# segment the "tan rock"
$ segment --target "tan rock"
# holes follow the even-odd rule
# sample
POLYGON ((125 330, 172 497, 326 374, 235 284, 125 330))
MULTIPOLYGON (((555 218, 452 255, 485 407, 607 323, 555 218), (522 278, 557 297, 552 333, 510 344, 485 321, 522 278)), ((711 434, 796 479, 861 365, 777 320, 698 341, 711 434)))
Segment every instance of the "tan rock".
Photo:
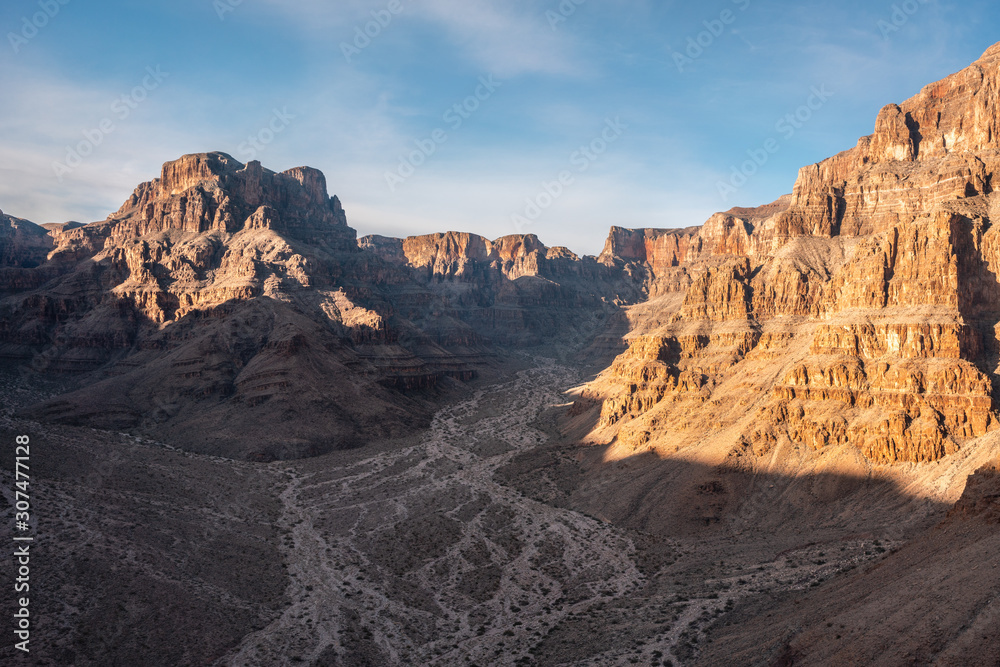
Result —
POLYGON ((623 263, 648 272, 647 289, 658 299, 632 310, 630 348, 589 390, 606 398, 594 439, 673 452, 683 431, 682 447, 697 447, 700 441, 726 441, 735 450, 766 456, 782 441, 820 449, 852 444, 874 463, 935 461, 996 426, 997 416, 993 399, 1000 300, 998 237, 990 216, 1000 202, 989 187, 1000 160, 995 144, 1000 106, 1000 48, 994 47, 969 68, 928 87, 907 102, 882 108, 873 133, 848 151, 801 170, 791 196, 762 209, 737 209, 713 216, 703 227, 672 231, 612 229, 601 261, 623 263), (688 342, 697 331, 697 349, 688 342))

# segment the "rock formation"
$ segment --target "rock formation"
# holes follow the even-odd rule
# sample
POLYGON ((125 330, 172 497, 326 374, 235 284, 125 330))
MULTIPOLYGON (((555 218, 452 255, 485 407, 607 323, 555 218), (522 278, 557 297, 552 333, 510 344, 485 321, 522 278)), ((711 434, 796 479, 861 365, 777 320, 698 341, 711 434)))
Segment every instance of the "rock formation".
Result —
POLYGON ((444 377, 471 371, 428 340, 420 357, 398 343, 396 332, 387 323, 385 300, 373 299, 374 308, 360 304, 372 289, 366 277, 372 259, 360 253, 339 201, 328 196, 322 173, 305 167, 274 174, 256 162, 243 165, 223 153, 185 156, 164 166, 160 178, 140 185, 120 210, 101 223, 44 228, 21 223, 7 253, 41 245, 47 254, 26 259, 22 267, 5 269, 0 314, 0 355, 53 379, 64 378, 72 391, 30 409, 29 414, 48 421, 147 431, 197 450, 242 457, 267 458, 297 456, 358 444, 361 434, 386 437, 420 421, 427 409, 416 399, 399 395, 392 387, 431 384, 444 377), (45 239, 29 247, 22 238, 45 239))
MULTIPOLYGON (((558 336, 572 336, 577 327, 591 319, 601 319, 613 312, 619 303, 636 301, 642 296, 641 284, 616 268, 599 262, 593 257, 579 257, 564 247, 547 248, 535 235, 511 235, 492 241, 474 234, 450 232, 408 238, 404 240, 370 236, 359 240, 359 246, 376 254, 387 263, 401 268, 410 280, 439 295, 447 306, 444 312, 432 313, 435 318, 450 317, 461 321, 481 337, 502 345, 522 347, 548 343, 558 336)), ((420 307, 412 307, 401 313, 412 322, 423 319, 420 307)), ((422 328, 437 328, 433 323, 424 321, 422 328)))
POLYGON ((4 215, 0 221, 0 358, 63 381, 69 391, 28 410, 28 414, 47 421, 143 431, 202 452, 264 459, 303 456, 406 433, 426 421, 441 391, 490 367, 501 345, 545 343, 562 323, 593 319, 614 307, 617 288, 638 295, 635 287, 592 258, 581 260, 564 248, 547 249, 533 236, 506 237, 493 243, 475 235, 452 233, 400 240, 371 237, 358 242, 338 198, 328 196, 324 174, 304 166, 275 174, 255 161, 244 165, 222 152, 186 156, 164 165, 160 177, 140 185, 118 211, 100 223, 39 226, 4 215))
POLYGON ((995 141, 1000 114, 1000 47, 993 47, 971 67, 930 86, 903 104, 884 107, 876 121, 875 132, 848 151, 801 170, 792 195, 760 209, 738 209, 712 217, 703 227, 676 231, 612 229, 601 261, 620 261, 644 268, 651 300, 630 310, 629 348, 587 393, 602 402, 593 439, 601 442, 615 438, 624 452, 646 447, 669 452, 717 436, 728 442, 729 457, 764 461, 776 448, 802 444, 817 451, 850 445, 875 464, 937 460, 995 427, 1000 289, 996 273, 1000 260, 999 231, 991 224, 999 203, 992 186, 1000 161, 995 141))
POLYGON ((34 224, 29 221, 9 216, 0 211, 0 266, 19 268, 34 268, 43 262, 52 244, 47 232, 43 227, 34 224))
POLYGON ((586 393, 596 425, 592 440, 615 441, 624 452, 646 447, 671 452, 717 436, 728 442, 727 457, 754 462, 785 446, 854 447, 874 464, 935 461, 994 427, 1000 291, 995 271, 1000 261, 1000 237, 991 222, 998 201, 991 186, 1000 161, 995 145, 1000 49, 994 47, 972 66, 879 113, 873 134, 843 153, 801 170, 792 194, 764 207, 718 213, 700 227, 677 230, 612 228, 601 256, 579 258, 566 248, 548 248, 533 234, 492 239, 452 232, 398 239, 370 236, 357 241, 338 198, 328 196, 322 173, 305 167, 276 173, 221 153, 190 155, 164 165, 160 177, 139 186, 120 210, 101 223, 41 227, 3 215, 1 235, 0 355, 44 372, 77 374, 88 389, 39 407, 41 417, 84 423, 96 419, 166 432, 191 402, 242 434, 245 410, 299 413, 281 398, 318 391, 314 408, 343 422, 340 430, 300 423, 299 454, 334 446, 326 434, 346 444, 368 424, 406 423, 426 396, 397 396, 399 391, 434 389, 442 378, 470 379, 500 347, 545 344, 570 321, 579 333, 605 323, 592 351, 615 351, 616 334, 627 329, 629 347, 586 393), (368 401, 342 395, 321 377, 346 376, 368 401))
MULTIPOLYGON (((276 173, 221 153, 189 155, 168 164, 104 222, 38 225, 0 213, 0 360, 17 373, 0 376, 4 440, 31 433, 31 492, 43 508, 30 526, 43 544, 31 617, 36 660, 56 664, 696 664, 999 664, 1000 434, 997 409, 1000 351, 1000 234, 995 227, 1000 44, 973 66, 879 112, 873 133, 845 152, 801 171, 792 193, 767 206, 716 213, 703 226, 677 230, 613 228, 599 257, 581 257, 526 234, 492 239, 456 231, 398 239, 356 235, 320 172, 304 167, 276 173), (316 456, 275 467, 180 452, 163 445, 253 461, 316 456), (520 372, 477 392, 469 383, 506 365, 520 372), (524 350, 558 357, 522 371, 524 350), (588 369, 613 358, 595 380, 588 369), (332 451, 369 443, 368 452, 332 451)), ((19 510, 10 490, 0 500, 9 521, 19 510)))

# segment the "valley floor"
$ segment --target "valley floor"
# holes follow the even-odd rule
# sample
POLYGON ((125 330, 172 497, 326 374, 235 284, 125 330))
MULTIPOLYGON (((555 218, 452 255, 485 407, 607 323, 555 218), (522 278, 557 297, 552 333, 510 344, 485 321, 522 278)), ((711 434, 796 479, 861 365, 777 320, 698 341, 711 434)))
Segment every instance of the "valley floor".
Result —
POLYGON ((266 628, 251 635, 221 664, 238 665, 276 664, 288 658, 310 664, 381 665, 394 664, 487 665, 510 664, 646 665, 683 664, 695 656, 705 628, 745 597, 802 589, 884 551, 891 545, 865 539, 805 547, 759 561, 753 556, 767 551, 727 541, 674 540, 628 531, 572 510, 537 501, 497 481, 496 473, 518 455, 545 445, 549 437, 536 420, 545 410, 566 400, 561 393, 580 379, 574 370, 540 358, 537 366, 440 412, 418 444, 375 454, 359 449, 354 461, 334 467, 324 458, 286 464, 280 525, 283 556, 289 564, 291 605, 266 628))
MULTIPOLYGON (((186 453, 128 435, 20 422, 7 411, 2 425, 5 435, 28 430, 39 444, 35 470, 38 508, 39 596, 35 664, 398 665, 685 665, 699 659, 716 628, 748 606, 766 607, 793 599, 839 573, 883 558, 899 545, 882 535, 807 534, 779 546, 765 534, 734 535, 723 531, 673 538, 630 530, 574 510, 566 499, 578 481, 571 472, 548 482, 566 489, 561 499, 543 501, 509 471, 516 461, 540 451, 572 472, 577 461, 575 445, 555 442, 551 408, 565 402, 564 390, 582 380, 579 370, 538 358, 512 378, 439 411, 430 429, 405 442, 385 443, 294 462, 252 464, 186 453)), ((5 465, 4 495, 13 487, 5 465)))

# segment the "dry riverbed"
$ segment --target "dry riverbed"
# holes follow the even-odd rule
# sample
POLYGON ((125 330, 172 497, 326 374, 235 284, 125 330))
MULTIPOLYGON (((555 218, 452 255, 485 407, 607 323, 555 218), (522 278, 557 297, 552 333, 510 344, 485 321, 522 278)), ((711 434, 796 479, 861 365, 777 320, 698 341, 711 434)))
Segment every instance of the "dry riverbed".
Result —
MULTIPOLYGON (((809 539, 791 550, 726 536, 675 539, 632 531, 574 510, 564 496, 544 498, 509 473, 539 452, 562 461, 566 477, 543 483, 572 490, 575 446, 553 440, 552 408, 565 402, 564 390, 581 382, 579 370, 538 358, 507 381, 480 389, 437 414, 430 429, 401 442, 379 443, 301 461, 258 464, 192 454, 134 435, 83 428, 49 426, 17 419, 15 407, 41 399, 43 391, 9 379, 0 387, 7 399, 0 423, 10 442, 16 432, 32 434, 32 496, 37 504, 33 664, 256 665, 633 665, 684 665, 696 659, 714 624, 722 624, 747 601, 793 597, 844 570, 879 558, 897 545, 884 539, 809 539)), ((12 514, 12 465, 3 470, 5 511, 12 514)), ((543 474, 528 466, 522 474, 535 483, 543 474)), ((0 660, 14 657, 8 646, 0 660)))
POLYGON ((746 596, 787 594, 814 585, 839 571, 878 556, 892 545, 863 540, 805 547, 760 562, 753 551, 725 541, 709 543, 686 542, 631 532, 575 511, 531 499, 512 486, 501 484, 496 473, 518 455, 544 445, 549 437, 537 420, 541 413, 565 400, 562 391, 580 380, 576 371, 544 359, 511 381, 485 389, 437 414, 429 431, 412 444, 375 453, 367 450, 276 466, 282 476, 281 548, 288 566, 290 606, 267 627, 248 636, 222 664, 235 665, 278 664, 283 661, 317 665, 557 665, 681 665, 695 657, 706 629, 746 596))

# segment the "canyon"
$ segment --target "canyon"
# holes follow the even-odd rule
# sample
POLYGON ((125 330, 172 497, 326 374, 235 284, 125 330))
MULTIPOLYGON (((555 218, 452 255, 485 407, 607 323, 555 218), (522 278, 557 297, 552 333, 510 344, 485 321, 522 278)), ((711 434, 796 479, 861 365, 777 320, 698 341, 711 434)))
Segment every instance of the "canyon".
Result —
POLYGON ((0 431, 33 434, 42 516, 37 530, 53 538, 39 565, 49 585, 39 596, 43 660, 51 664, 733 664, 996 664, 1000 617, 996 552, 1000 480, 1000 236, 995 179, 1000 172, 1000 44, 969 67, 879 111, 873 133, 838 155, 800 170, 791 194, 763 207, 731 209, 689 229, 611 229, 600 256, 581 256, 528 234, 489 239, 460 231, 409 237, 357 236, 322 173, 304 166, 277 173, 217 151, 169 162, 104 221, 41 226, 0 212, 0 355, 5 399, 0 431))

